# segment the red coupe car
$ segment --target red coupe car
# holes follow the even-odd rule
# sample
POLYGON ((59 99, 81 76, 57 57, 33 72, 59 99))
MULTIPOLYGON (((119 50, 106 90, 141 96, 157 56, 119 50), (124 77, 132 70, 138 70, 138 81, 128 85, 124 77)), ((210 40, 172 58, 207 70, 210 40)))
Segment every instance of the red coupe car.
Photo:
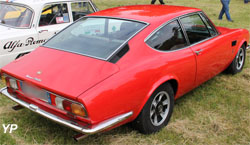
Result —
POLYGON ((244 29, 232 29, 221 27, 216 27, 206 15, 200 9, 177 6, 149 5, 142 5, 138 6, 126 6, 104 10, 82 18, 62 31, 31 53, 3 67, 1 71, 1 75, 7 87, 0 90, 4 95, 20 105, 13 107, 17 110, 25 107, 43 116, 73 129, 83 134, 91 134, 108 130, 126 123, 131 122, 141 132, 147 134, 157 132, 169 122, 173 109, 175 100, 186 93, 225 70, 233 74, 240 72, 244 65, 249 38, 249 32, 244 29))

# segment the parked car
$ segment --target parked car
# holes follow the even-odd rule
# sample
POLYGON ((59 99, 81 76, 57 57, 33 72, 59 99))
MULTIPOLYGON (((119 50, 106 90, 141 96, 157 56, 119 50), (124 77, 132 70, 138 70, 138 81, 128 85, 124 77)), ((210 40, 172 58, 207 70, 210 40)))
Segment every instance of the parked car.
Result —
POLYGON ((69 1, 61 0, 18 0, 12 1, 0 0, 0 68, 10 62, 28 53, 36 48, 48 40, 52 36, 67 26, 81 17, 86 15, 97 11, 97 8, 91 0, 67 0, 69 1))
POLYGON ((249 32, 244 29, 231 29, 223 27, 216 27, 202 10, 194 8, 175 6, 150 5, 126 6, 104 10, 84 17, 56 35, 42 46, 29 54, 9 64, 1 69, 1 73, 7 86, 1 90, 2 94, 21 105, 43 116, 73 129, 83 134, 91 134, 108 130, 131 121, 139 131, 146 134, 157 132, 169 122, 173 109, 175 100, 186 93, 225 70, 233 74, 240 72, 243 68, 246 57, 246 49, 249 39, 249 32))

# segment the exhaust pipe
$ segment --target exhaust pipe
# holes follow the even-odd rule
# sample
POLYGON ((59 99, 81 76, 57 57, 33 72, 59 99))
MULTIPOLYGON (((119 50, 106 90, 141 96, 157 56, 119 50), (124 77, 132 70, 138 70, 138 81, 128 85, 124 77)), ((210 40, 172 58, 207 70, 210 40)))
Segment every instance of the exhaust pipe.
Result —
POLYGON ((17 106, 13 106, 12 109, 16 111, 23 109, 24 107, 20 105, 15 105, 17 106))
POLYGON ((80 134, 82 133, 76 135, 72 138, 77 142, 82 139, 86 138, 88 135, 84 134, 80 134))

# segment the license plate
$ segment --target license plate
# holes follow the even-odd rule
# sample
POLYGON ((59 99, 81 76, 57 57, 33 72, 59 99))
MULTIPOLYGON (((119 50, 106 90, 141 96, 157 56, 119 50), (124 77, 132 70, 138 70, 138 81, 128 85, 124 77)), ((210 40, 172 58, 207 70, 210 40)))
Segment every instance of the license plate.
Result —
POLYGON ((31 84, 22 83, 22 89, 23 93, 29 96, 30 97, 36 98, 46 102, 49 102, 49 98, 46 91, 37 87, 30 85, 31 84))

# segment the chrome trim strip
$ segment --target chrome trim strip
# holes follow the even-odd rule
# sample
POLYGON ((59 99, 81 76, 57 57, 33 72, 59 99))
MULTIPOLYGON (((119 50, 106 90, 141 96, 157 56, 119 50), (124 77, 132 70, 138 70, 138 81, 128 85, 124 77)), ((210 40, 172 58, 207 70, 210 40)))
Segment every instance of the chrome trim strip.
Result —
POLYGON ((217 35, 221 34, 219 32, 216 28, 216 27, 209 17, 202 11, 200 11, 199 14, 204 17, 207 21, 208 23, 213 29, 214 30, 216 31, 216 35, 217 35))
POLYGON ((0 94, 6 89, 8 88, 6 87, 0 89, 0 94))
POLYGON ((41 115, 42 116, 52 120, 58 123, 68 127, 77 131, 84 134, 94 134, 105 130, 125 120, 131 116, 133 115, 133 113, 132 111, 127 113, 122 114, 109 119, 100 123, 96 126, 90 129, 91 128, 86 128, 75 124, 75 123, 69 121, 61 118, 52 114, 41 109, 37 106, 32 104, 29 104, 15 97, 14 97, 7 92, 7 87, 0 89, 0 93, 1 93, 12 100, 13 101, 28 109, 41 115))
POLYGON ((145 44, 148 39, 149 39, 162 28, 168 24, 176 20, 178 20, 178 18, 174 18, 162 24, 152 31, 144 40, 145 44))
POLYGON ((53 49, 61 51, 75 54, 88 57, 100 60, 105 61, 107 61, 107 59, 102 59, 104 58, 89 55, 85 54, 84 55, 81 53, 75 51, 65 50, 59 48, 48 46, 43 46, 43 45, 41 46, 49 49, 53 49))
POLYGON ((181 22, 180 18, 178 18, 178 22, 182 30, 182 32, 184 36, 187 43, 187 46, 191 45, 190 44, 190 43, 187 33, 186 34, 185 29, 182 23, 181 22))
POLYGON ((217 34, 216 36, 212 37, 210 37, 201 41, 198 42, 191 45, 188 45, 182 48, 176 50, 172 50, 168 51, 158 50, 154 48, 153 48, 146 43, 145 43, 147 46, 155 51, 165 53, 169 53, 178 51, 189 48, 193 47, 193 46, 204 42, 214 38, 218 36, 217 34))
POLYGON ((131 19, 119 17, 107 16, 93 15, 88 15, 83 17, 80 19, 85 18, 108 18, 113 19, 124 20, 137 22, 146 24, 147 25, 151 24, 147 22, 134 19, 131 19))

